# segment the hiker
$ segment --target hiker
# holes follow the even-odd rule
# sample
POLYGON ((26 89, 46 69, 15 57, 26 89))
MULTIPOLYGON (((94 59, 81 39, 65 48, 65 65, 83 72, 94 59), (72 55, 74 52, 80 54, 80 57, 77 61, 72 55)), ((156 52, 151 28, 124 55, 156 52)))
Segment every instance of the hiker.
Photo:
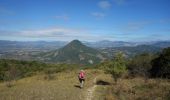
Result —
POLYGON ((81 70, 79 73, 78 77, 80 82, 80 88, 84 88, 83 87, 85 80, 85 74, 84 70, 81 70))

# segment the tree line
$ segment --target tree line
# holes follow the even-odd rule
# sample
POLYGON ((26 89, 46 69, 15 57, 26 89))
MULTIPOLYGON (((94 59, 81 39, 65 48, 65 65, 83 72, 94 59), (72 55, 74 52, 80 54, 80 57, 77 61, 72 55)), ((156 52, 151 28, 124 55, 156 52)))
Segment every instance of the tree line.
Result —
MULTIPOLYGON (((148 78, 155 78, 159 77, 164 78, 170 78, 170 47, 162 50, 163 51, 157 54, 153 54, 145 53, 137 55, 132 58, 125 58, 124 54, 122 53, 121 52, 116 54, 113 59, 103 62, 96 66, 96 68, 100 68, 105 70, 108 73, 112 74, 112 75, 116 82, 116 80, 124 75, 125 75, 129 77, 135 77, 140 76, 148 78)), ((34 61, 23 61, 4 59, 0 59, 0 81, 16 80, 21 78, 33 75, 37 73, 38 72, 42 72, 42 71, 47 74, 56 73, 66 70, 70 70, 80 68, 80 65, 76 64, 53 64, 45 63, 34 61)), ((89 66, 87 67, 91 67, 93 66, 89 66)))
POLYGON ((0 59, 0 81, 5 81, 16 80, 22 78, 31 76, 39 72, 44 72, 46 74, 51 74, 56 73, 67 70, 71 70, 79 67, 77 66, 79 65, 73 64, 53 64, 45 63, 34 61, 24 61, 4 59, 0 59))
POLYGON ((97 66, 98 67, 105 70, 106 72, 112 74, 112 75, 116 82, 117 80, 117 79, 121 77, 126 74, 126 76, 131 77, 137 77, 154 78, 170 78, 170 47, 164 49, 159 53, 156 54, 144 53, 137 55, 132 58, 128 58, 127 60, 122 52, 117 53, 114 57, 113 59, 106 61, 102 63, 97 66))

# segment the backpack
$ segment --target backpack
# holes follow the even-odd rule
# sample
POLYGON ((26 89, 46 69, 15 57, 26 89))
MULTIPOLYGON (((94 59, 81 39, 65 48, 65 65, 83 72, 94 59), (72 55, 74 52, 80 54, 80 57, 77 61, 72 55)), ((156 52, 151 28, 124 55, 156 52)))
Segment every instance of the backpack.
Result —
POLYGON ((79 78, 84 79, 85 77, 85 73, 84 72, 80 72, 79 74, 79 78))

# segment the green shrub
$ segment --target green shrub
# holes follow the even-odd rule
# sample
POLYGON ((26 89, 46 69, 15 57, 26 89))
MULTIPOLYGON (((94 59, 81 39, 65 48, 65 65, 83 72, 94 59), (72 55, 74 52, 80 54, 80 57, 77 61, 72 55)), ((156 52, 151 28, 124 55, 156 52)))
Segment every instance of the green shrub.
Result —
POLYGON ((159 56, 152 61, 152 67, 150 71, 150 72, 153 77, 157 77, 170 78, 170 46, 169 48, 165 48, 160 54, 159 56))
POLYGON ((117 79, 121 77, 122 77, 123 74, 127 72, 127 70, 124 57, 122 53, 117 53, 113 60, 108 62, 108 64, 107 62, 105 66, 104 64, 104 67, 106 71, 107 72, 111 74, 112 74, 113 77, 116 83, 117 83, 117 79))
POLYGON ((145 53, 137 55, 130 60, 129 61, 127 65, 129 72, 130 75, 134 77, 135 76, 137 76, 148 77, 149 75, 148 71, 151 69, 151 66, 152 68, 151 61, 156 57, 152 54, 145 53))

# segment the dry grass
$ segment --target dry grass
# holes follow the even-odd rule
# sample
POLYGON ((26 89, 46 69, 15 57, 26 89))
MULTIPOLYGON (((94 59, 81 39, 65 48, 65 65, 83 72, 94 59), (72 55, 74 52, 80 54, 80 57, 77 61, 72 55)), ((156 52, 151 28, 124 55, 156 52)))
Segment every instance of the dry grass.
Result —
POLYGON ((109 75, 102 73, 98 76, 97 80, 99 81, 102 80, 103 82, 110 83, 110 85, 97 85, 97 87, 95 91, 95 95, 93 99, 94 100, 170 100, 170 80, 164 79, 148 79, 147 81, 143 78, 125 79, 123 79, 119 80, 117 84, 115 84, 113 78, 109 75))
POLYGON ((75 71, 68 72, 70 71, 54 74, 54 79, 52 80, 45 80, 44 77, 45 77, 44 74, 40 74, 35 76, 22 79, 14 83, 14 86, 10 87, 5 86, 5 83, 0 83, 0 100, 81 100, 85 98, 85 92, 87 89, 89 87, 93 85, 93 83, 92 81, 96 74, 98 74, 101 72, 94 70, 86 70, 87 76, 87 77, 84 89, 81 89, 77 87, 79 84, 79 82, 77 78, 78 72, 78 70, 75 70, 75 71))
POLYGON ((106 100, 170 100, 170 82, 168 80, 158 79, 149 79, 146 83, 145 80, 142 78, 137 78, 133 79, 123 79, 120 81, 119 81, 117 85, 113 85, 109 90, 107 95, 106 96, 106 100))
POLYGON ((102 71, 93 69, 88 69, 90 70, 85 70, 86 72, 86 76, 85 87, 82 89, 78 88, 79 84, 77 77, 79 70, 61 72, 61 73, 54 74, 51 76, 55 77, 50 80, 45 79, 45 74, 41 73, 35 76, 22 79, 12 83, 13 85, 12 87, 8 87, 7 88, 6 83, 0 83, 0 100, 85 100, 87 91, 88 88, 93 86, 94 84, 93 80, 97 75, 97 81, 99 81, 105 83, 110 83, 110 85, 97 85, 92 99, 95 100, 170 100, 170 81, 161 79, 149 79, 146 83, 143 78, 125 79, 118 81, 118 84, 111 84, 114 83, 112 78, 110 75, 106 74, 102 71))
POLYGON ((93 100, 105 100, 105 98, 107 94, 108 89, 110 88, 110 84, 113 83, 113 80, 111 76, 112 75, 106 74, 103 72, 101 72, 100 75, 97 76, 97 81, 96 79, 97 83, 96 81, 97 85, 96 83, 97 86, 95 91, 94 94, 93 100))

